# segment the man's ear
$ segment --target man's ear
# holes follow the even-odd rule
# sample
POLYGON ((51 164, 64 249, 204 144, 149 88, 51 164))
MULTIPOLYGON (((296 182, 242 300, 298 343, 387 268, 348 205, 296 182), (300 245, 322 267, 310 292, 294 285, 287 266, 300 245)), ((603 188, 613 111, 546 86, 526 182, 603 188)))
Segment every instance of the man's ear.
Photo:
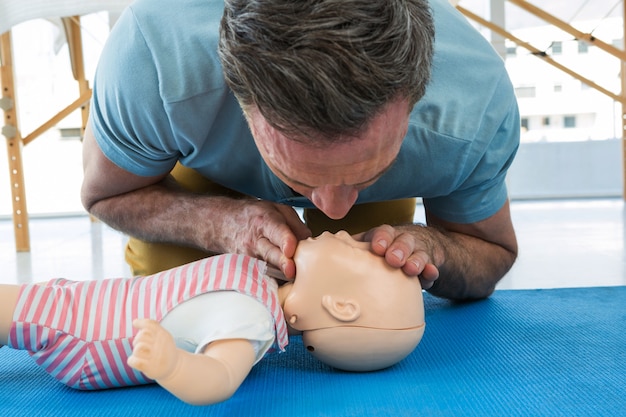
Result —
POLYGON ((356 300, 332 295, 324 295, 321 301, 324 308, 328 313, 338 321, 347 322, 352 322, 356 320, 360 317, 360 305, 356 300))

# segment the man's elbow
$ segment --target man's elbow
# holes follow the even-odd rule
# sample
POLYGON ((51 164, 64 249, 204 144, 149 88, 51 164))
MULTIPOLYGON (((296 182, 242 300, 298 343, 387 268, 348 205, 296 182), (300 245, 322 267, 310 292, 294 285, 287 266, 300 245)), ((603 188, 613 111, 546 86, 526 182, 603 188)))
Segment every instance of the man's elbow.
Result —
POLYGON ((495 291, 498 283, 504 278, 515 262, 517 255, 517 250, 504 250, 495 260, 493 267, 489 270, 484 271, 485 275, 481 277, 476 277, 473 283, 467 280, 464 281, 464 288, 459 288, 457 293, 450 297, 446 297, 456 301, 475 301, 485 299, 491 296, 495 291))
POLYGON ((93 214, 92 210, 94 205, 97 203, 97 199, 89 190, 84 181, 81 189, 80 196, 81 202, 83 206, 88 213, 93 214))
POLYGON ((476 300, 485 299, 491 296, 494 292, 498 283, 505 277, 514 264, 517 258, 517 248, 514 250, 505 250, 498 260, 498 264, 494 269, 493 276, 485 278, 485 286, 478 286, 473 293, 467 295, 466 300, 476 300))

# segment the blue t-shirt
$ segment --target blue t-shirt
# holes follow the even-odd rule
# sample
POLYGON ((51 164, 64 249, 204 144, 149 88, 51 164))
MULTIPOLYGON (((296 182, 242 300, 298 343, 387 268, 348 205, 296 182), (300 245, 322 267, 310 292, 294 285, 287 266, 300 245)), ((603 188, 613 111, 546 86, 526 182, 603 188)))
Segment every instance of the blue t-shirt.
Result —
MULTIPOLYGON (((181 0, 174 3, 164 0, 136 0, 122 15, 113 29, 103 51, 96 73, 91 111, 91 125, 100 148, 113 163, 135 175, 150 176, 169 172, 177 161, 221 185, 255 197, 302 207, 314 207, 309 200, 294 193, 269 170, 257 150, 240 106, 225 82, 217 54, 218 30, 223 8, 222 0, 181 0)), ((425 95, 416 105, 411 114, 408 130, 395 165, 374 184, 359 193, 358 203, 422 196, 426 208, 438 217, 452 222, 471 223, 487 218, 501 208, 507 198, 505 175, 519 144, 519 115, 513 89, 501 59, 486 40, 445 0, 431 0, 436 33, 432 78, 425 95)))

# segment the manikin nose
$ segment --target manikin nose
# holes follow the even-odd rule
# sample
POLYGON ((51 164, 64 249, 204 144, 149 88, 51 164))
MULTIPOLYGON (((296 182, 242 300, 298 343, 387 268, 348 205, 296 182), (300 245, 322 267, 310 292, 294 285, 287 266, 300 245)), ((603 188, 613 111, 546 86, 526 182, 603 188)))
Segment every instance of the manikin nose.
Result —
POLYGON ((325 186, 315 188, 311 194, 311 200, 313 204, 331 219, 340 219, 344 217, 352 207, 358 198, 358 193, 357 189, 351 186, 340 185, 338 186, 325 186))

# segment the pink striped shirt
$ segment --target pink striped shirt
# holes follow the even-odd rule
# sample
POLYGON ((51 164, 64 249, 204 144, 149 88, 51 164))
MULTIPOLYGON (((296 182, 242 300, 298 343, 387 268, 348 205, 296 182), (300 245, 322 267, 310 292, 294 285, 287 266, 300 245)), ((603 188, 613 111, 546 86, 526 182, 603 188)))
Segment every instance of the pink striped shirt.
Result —
POLYGON ((143 384, 153 382, 144 375, 128 366, 126 361, 132 352, 132 341, 136 331, 131 325, 135 318, 149 318, 159 321, 176 306, 195 296, 212 291, 231 290, 251 296, 265 305, 273 316, 278 348, 283 351, 288 342, 287 328, 278 298, 276 282, 265 275, 266 263, 245 255, 225 254, 208 258, 150 276, 96 281, 73 282, 62 279, 52 281, 46 285, 26 285, 22 287, 14 315, 8 345, 13 348, 30 351, 37 364, 66 385, 78 389, 89 390, 143 384))

